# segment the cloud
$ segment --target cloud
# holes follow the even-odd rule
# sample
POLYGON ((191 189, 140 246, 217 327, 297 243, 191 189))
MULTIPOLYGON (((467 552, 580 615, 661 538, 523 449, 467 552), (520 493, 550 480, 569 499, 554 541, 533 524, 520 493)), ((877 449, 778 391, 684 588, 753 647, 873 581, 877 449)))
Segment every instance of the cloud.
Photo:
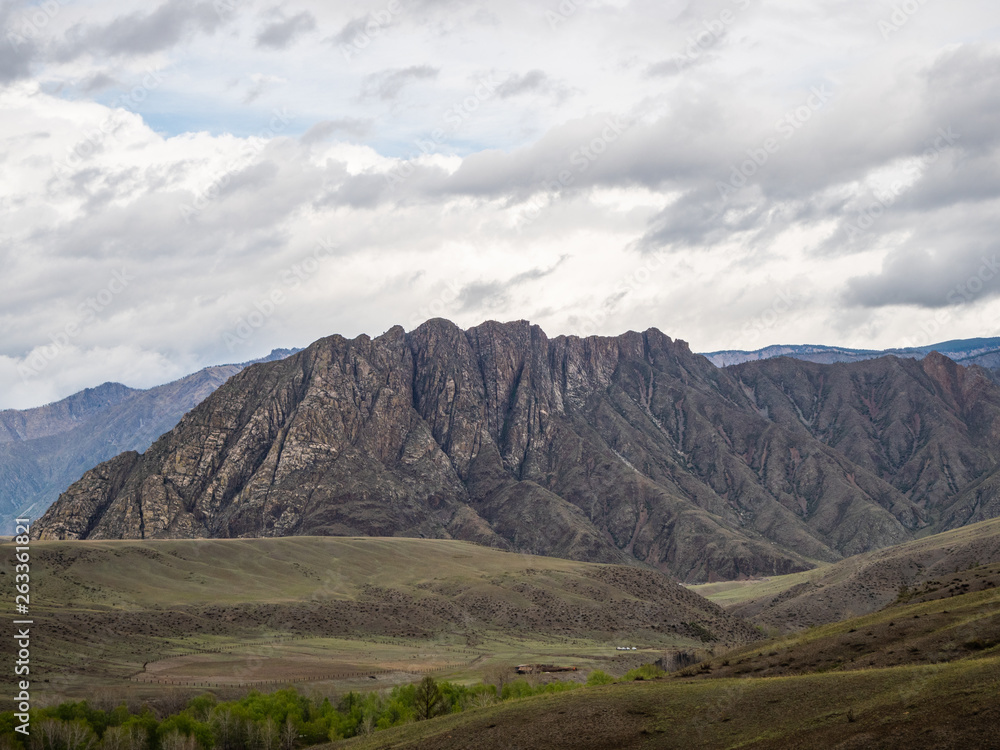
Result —
POLYGON ((272 22, 259 31, 256 37, 256 46, 277 49, 286 49, 296 37, 316 28, 316 20, 314 15, 307 11, 303 11, 293 16, 272 22))
POLYGON ((695 56, 681 55, 648 65, 643 72, 645 76, 651 78, 665 78, 679 75, 684 72, 699 65, 709 62, 715 58, 710 54, 700 54, 695 56))
POLYGON ((39 53, 39 49, 35 39, 39 32, 26 12, 15 16, 14 11, 18 4, 15 0, 3 0, 0 4, 0 85, 29 76, 32 62, 39 53))
POLYGON ((368 26, 371 22, 369 16, 365 16, 352 19, 345 24, 338 33, 333 36, 328 40, 335 45, 346 44, 352 43, 357 38, 367 34, 369 29, 376 29, 375 25, 368 26))
POLYGON ((497 87, 496 92, 499 97, 503 99, 522 94, 542 90, 547 90, 551 84, 548 76, 543 70, 535 69, 519 76, 514 74, 497 87))
MULTIPOLYGON (((550 333, 614 333, 656 326, 705 350, 811 342, 882 348, 914 335, 914 318, 949 313, 942 339, 995 333, 1000 325, 1000 294, 979 275, 1000 237, 1000 5, 926 3, 886 42, 878 31, 885 4, 636 0, 580 4, 554 30, 532 3, 428 2, 372 5, 370 16, 342 4, 255 5, 217 0, 123 0, 116 5, 64 6, 20 46, 0 45, 3 235, 0 239, 0 392, 28 400, 111 379, 146 386, 214 362, 247 360, 276 346, 301 345, 323 335, 373 333, 441 314, 466 327, 489 318, 534 320, 550 333), (22 382, 15 365, 52 340, 122 267, 136 278, 37 377, 22 382), (232 352, 225 336, 278 289, 285 300, 232 352), (322 241, 337 246, 336 262, 305 263, 322 241), (794 313, 774 317, 775 294, 794 291, 794 313), (303 41, 313 35, 335 44, 320 55, 303 41), (295 116, 273 127, 275 102, 295 116), (502 65, 513 76, 483 78, 502 65), (133 354, 142 367, 122 369, 133 354)), ((0 0, 0 21, 20 29, 29 7, 0 0)))
POLYGON ((212 34, 225 22, 223 16, 211 2, 198 2, 194 0, 167 0, 151 12, 136 12, 121 16, 104 25, 76 24, 67 31, 65 43, 61 44, 56 56, 58 60, 67 61, 85 54, 134 55, 147 55, 170 48, 197 32, 212 34))
POLYGON ((501 309, 510 304, 511 298, 518 288, 530 282, 535 281, 551 276, 570 257, 564 254, 548 268, 533 268, 502 281, 478 281, 466 285, 458 292, 457 299, 461 311, 488 314, 492 311, 501 309))
POLYGON ((892 252, 886 257, 881 272, 849 279, 844 296, 846 304, 872 308, 896 305, 908 305, 934 309, 979 301, 1000 295, 1000 246, 991 248, 971 247, 958 250, 944 251, 908 248, 892 252))
POLYGON ((119 85, 119 82, 105 72, 97 72, 81 81, 80 86, 81 90, 85 93, 90 93, 107 89, 113 86, 119 85))
POLYGON ((250 76, 250 85, 242 100, 244 104, 251 104, 275 84, 281 83, 285 83, 284 79, 277 76, 255 73, 250 76))
POLYGON ((401 69, 388 70, 366 76, 363 83, 361 94, 363 98, 372 98, 384 101, 390 101, 395 100, 406 86, 416 81, 436 79, 439 69, 426 65, 417 65, 401 69))
POLYGON ((343 134, 355 138, 362 138, 370 133, 373 121, 366 118, 344 117, 330 120, 325 120, 317 123, 311 127, 300 137, 300 142, 305 145, 309 145, 321 142, 339 134, 343 134))

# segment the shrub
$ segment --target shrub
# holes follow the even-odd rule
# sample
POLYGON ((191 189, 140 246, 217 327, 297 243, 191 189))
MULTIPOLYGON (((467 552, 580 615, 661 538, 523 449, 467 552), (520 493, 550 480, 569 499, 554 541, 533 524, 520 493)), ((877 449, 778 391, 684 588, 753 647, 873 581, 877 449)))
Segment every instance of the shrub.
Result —
POLYGON ((628 672, 622 677, 622 681, 632 681, 657 679, 666 675, 666 672, 654 664, 645 664, 628 672))
POLYGON ((610 684, 615 681, 612 676, 601 670, 592 670, 588 676, 586 685, 601 685, 610 684))

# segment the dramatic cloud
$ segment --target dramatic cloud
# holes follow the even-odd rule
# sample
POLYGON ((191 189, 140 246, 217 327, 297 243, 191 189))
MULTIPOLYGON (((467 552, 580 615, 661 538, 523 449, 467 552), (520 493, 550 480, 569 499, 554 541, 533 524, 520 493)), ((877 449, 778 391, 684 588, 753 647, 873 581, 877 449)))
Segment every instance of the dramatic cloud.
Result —
POLYGON ((849 303, 870 307, 894 305, 911 305, 931 308, 964 305, 978 298, 993 297, 1000 294, 1000 242, 990 248, 971 248, 953 252, 948 252, 913 249, 892 252, 887 256, 879 273, 850 279, 845 297, 849 303))
POLYGON ((356 336, 443 315, 466 327, 488 319, 530 319, 552 333, 607 334, 655 326, 703 351, 784 343, 825 343, 874 348, 1000 334, 1000 34, 1000 6, 961 0, 949 4, 786 0, 622 0, 542 5, 525 0, 493 5, 477 0, 387 0, 369 5, 186 0, 32 4, 0 0, 0 193, 2 285, 0 289, 0 406, 31 406, 110 379, 147 387, 208 364, 247 359, 334 333, 356 336))

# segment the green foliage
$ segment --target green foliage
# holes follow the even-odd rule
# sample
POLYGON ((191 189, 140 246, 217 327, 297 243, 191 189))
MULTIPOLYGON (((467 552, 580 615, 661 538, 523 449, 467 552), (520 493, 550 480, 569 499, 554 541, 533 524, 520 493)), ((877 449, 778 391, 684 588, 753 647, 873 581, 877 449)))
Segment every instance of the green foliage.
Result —
POLYGON ((591 686, 596 685, 604 685, 613 683, 615 681, 612 676, 601 670, 592 670, 588 676, 586 684, 591 686))
POLYGON ((620 679, 624 682, 642 680, 650 680, 657 679, 666 675, 664 670, 653 664, 646 664, 629 671, 620 679))
POLYGON ((185 737, 193 737, 202 748, 214 748, 214 737, 211 726, 206 723, 200 722, 193 718, 185 712, 169 717, 159 724, 156 730, 156 736, 162 745, 164 738, 175 731, 185 737))
POLYGON ((503 700, 515 699, 531 697, 537 695, 563 692, 577 688, 579 684, 575 683, 559 681, 537 685, 533 685, 526 680, 522 679, 504 684, 502 696, 503 700))
MULTIPOLYGON (((360 735, 482 705, 484 697, 495 701, 494 687, 485 683, 469 687, 455 683, 436 681, 428 675, 419 683, 370 693, 348 692, 335 705, 328 699, 312 701, 291 688, 268 693, 252 692, 236 701, 220 702, 210 693, 191 699, 182 711, 160 720, 146 707, 132 714, 124 704, 110 711, 92 710, 86 702, 70 702, 32 712, 32 730, 43 725, 55 741, 44 747, 73 748, 127 747, 122 737, 143 737, 147 750, 241 750, 250 747, 272 750, 288 747, 305 747, 360 735)), ((578 685, 561 681, 535 686, 522 679, 504 685, 503 699, 511 699, 572 689, 578 685)), ((28 746, 14 730, 17 723, 12 712, 0 713, 0 743, 7 747, 24 748, 28 746)))
POLYGON ((431 675, 426 675, 417 687, 415 695, 415 707, 419 719, 429 719, 443 712, 444 707, 444 696, 441 689, 431 675))

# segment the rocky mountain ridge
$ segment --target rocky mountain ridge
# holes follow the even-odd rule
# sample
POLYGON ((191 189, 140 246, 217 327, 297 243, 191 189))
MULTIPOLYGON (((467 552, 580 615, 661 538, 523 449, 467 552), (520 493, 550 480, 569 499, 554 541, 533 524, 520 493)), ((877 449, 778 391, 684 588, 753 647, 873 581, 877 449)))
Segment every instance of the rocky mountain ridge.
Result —
POLYGON ((143 454, 126 452, 90 471, 67 491, 34 527, 39 538, 136 538, 241 537, 321 534, 456 538, 512 550, 594 561, 646 564, 690 581, 783 573, 898 543, 947 521, 945 510, 961 491, 960 482, 980 481, 993 467, 1000 407, 1000 389, 976 368, 966 370, 935 354, 921 362, 891 359, 831 366, 848 370, 835 376, 807 372, 799 361, 753 363, 723 370, 655 329, 613 337, 554 337, 527 322, 487 323, 464 332, 446 320, 431 320, 408 334, 397 326, 376 339, 331 336, 280 362, 251 366, 230 379, 143 454), (924 422, 901 429, 896 423, 924 410, 924 422), (920 466, 935 456, 943 457, 937 469, 920 466), (946 447, 955 435, 963 440, 951 454, 946 447), (802 390, 785 395, 785 382, 802 390))

